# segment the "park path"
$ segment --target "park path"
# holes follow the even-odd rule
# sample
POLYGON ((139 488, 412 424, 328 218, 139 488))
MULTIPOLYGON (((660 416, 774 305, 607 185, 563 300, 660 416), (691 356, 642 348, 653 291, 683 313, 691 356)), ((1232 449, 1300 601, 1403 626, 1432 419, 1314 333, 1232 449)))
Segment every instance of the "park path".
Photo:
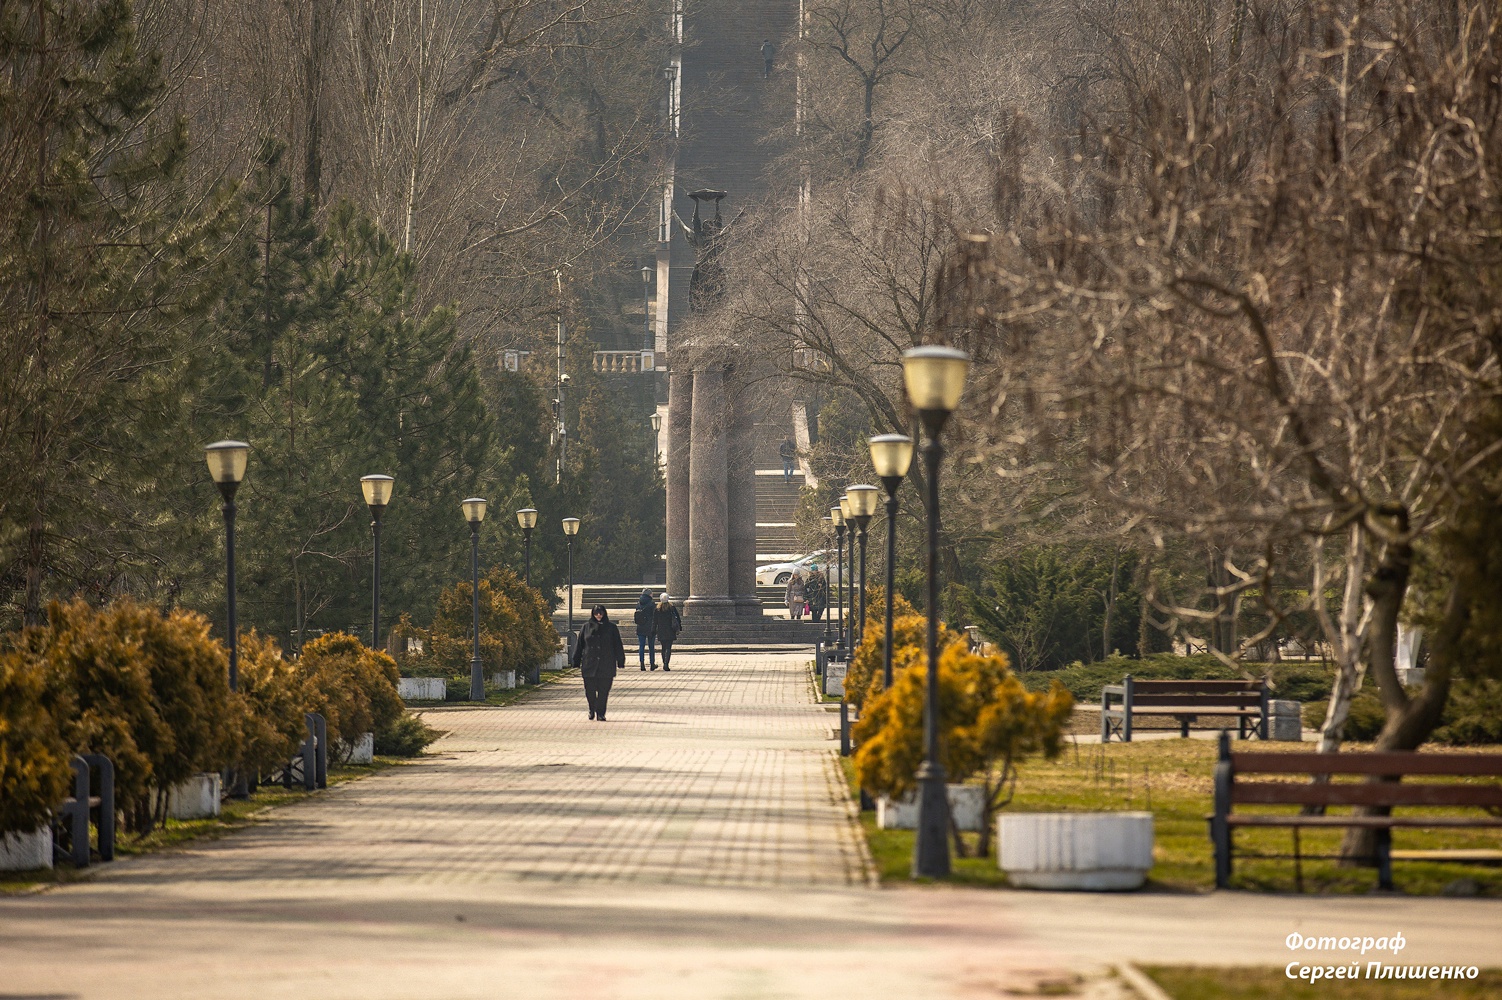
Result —
POLYGON ((999 998, 1081 975, 1075 995, 1088 1000, 1120 1000, 1128 995, 1105 967, 1119 960, 1284 965, 1288 933, 1407 934, 1406 960, 1501 965, 1502 901, 1221 894, 1056 894, 907 887, 874 889, 829 737, 831 715, 813 703, 801 655, 682 654, 672 674, 628 672, 616 681, 608 724, 587 721, 579 680, 568 678, 509 708, 433 711, 429 720, 448 732, 431 758, 277 809, 266 822, 213 842, 100 867, 90 880, 33 896, 0 899, 0 998, 255 998, 316 995, 322 1000, 408 998, 537 998, 742 1000, 837 997, 999 998))

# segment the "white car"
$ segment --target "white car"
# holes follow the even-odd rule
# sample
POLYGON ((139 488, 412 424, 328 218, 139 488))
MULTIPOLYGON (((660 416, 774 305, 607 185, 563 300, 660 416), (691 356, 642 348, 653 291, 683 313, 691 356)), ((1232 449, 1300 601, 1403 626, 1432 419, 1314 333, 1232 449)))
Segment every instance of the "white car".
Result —
MULTIPOLYGON (((806 576, 813 564, 817 564, 829 579, 834 577, 835 554, 833 550, 823 550, 800 557, 795 561, 758 566, 756 570, 756 586, 781 586, 786 584, 796 570, 806 576)), ((847 567, 842 576, 848 580, 849 572, 847 567)))

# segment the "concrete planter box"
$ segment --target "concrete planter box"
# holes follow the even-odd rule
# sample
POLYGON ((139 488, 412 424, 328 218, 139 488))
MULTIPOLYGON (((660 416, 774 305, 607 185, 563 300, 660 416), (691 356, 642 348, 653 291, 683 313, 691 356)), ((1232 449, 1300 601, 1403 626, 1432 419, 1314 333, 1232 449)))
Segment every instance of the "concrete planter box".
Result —
POLYGON ((1004 814, 998 817, 999 865, 1015 887, 1037 889, 1107 891, 1139 889, 1153 863, 1153 815, 1146 812, 1119 812, 1115 813, 1034 813, 1004 814))
POLYGON ((491 686, 502 689, 514 689, 517 685, 517 671, 513 669, 508 669, 495 672, 490 675, 491 686))
MULTIPOLYGON (((981 828, 983 813, 984 789, 978 785, 948 784, 947 789, 951 817, 960 830, 968 832, 978 832, 981 828)), ((915 794, 895 802, 883 796, 877 799, 877 824, 879 829, 917 829, 918 808, 915 794)))
POLYGON ((826 696, 843 697, 844 693, 844 682, 848 669, 848 662, 833 660, 826 660, 824 665, 823 684, 823 691, 826 696))
POLYGON ((404 677, 399 680, 398 689, 400 697, 404 700, 443 701, 446 696, 446 683, 443 677, 426 677, 412 678, 404 677))
POLYGON ((543 670, 552 671, 560 671, 566 669, 568 665, 567 655, 564 651, 560 651, 544 664, 543 670))
POLYGON ((338 744, 339 758, 350 764, 368 764, 373 762, 374 733, 368 732, 362 735, 352 748, 342 742, 338 744))
POLYGON ((53 868, 53 837, 51 826, 43 826, 30 833, 12 833, 0 835, 0 871, 28 871, 53 868))
POLYGON ((222 791, 222 776, 218 773, 205 772, 194 775, 186 780, 174 785, 168 790, 167 814, 170 819, 189 820, 215 817, 219 815, 222 791))
POLYGON ((1300 702, 1293 700, 1269 700, 1269 738, 1274 741, 1285 741, 1298 742, 1303 740, 1302 707, 1300 702))

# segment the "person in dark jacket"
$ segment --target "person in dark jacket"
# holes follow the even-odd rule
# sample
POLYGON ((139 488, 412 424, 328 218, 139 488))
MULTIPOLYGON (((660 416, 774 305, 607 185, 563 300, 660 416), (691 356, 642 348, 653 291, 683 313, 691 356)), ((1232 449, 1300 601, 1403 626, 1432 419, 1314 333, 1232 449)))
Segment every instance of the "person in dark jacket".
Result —
POLYGON ((810 572, 805 582, 805 596, 810 616, 813 621, 821 621, 828 602, 828 584, 824 575, 820 570, 818 565, 814 564, 810 567, 810 572))
POLYGON ((659 595, 659 600, 654 612, 654 631, 663 662, 663 671, 670 671, 671 648, 682 630, 682 620, 679 610, 671 601, 669 594, 665 592, 659 595))
POLYGON ((625 663, 624 647, 618 627, 608 619, 608 613, 604 605, 595 605, 590 620, 585 624, 577 640, 571 665, 580 669, 588 702, 591 720, 606 721, 607 701, 614 677, 619 669, 624 669, 625 663))
POLYGON ((635 633, 638 640, 638 649, 640 670, 647 671, 649 662, 651 670, 656 670, 656 656, 654 638, 655 603, 649 590, 645 588, 641 593, 634 615, 635 633))

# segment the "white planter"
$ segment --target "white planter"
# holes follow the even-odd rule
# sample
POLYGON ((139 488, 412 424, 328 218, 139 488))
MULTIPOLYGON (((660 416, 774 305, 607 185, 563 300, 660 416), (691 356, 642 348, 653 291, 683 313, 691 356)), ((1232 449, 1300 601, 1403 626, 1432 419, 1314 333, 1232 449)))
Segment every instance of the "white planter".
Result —
POLYGON ((404 700, 435 701, 444 701, 446 694, 446 683, 443 677, 426 677, 412 678, 404 677, 399 680, 398 689, 400 697, 404 700))
POLYGON ((167 814, 169 818, 184 820, 202 819, 219 816, 222 790, 221 774, 205 772, 194 775, 182 782, 173 785, 168 791, 167 814))
POLYGON ((1153 862, 1153 815, 1147 812, 1117 812, 1113 813, 1035 813, 1003 814, 997 818, 998 861, 1013 886, 1024 888, 1101 891, 1136 889, 1142 885, 1153 862))
MULTIPOLYGON (((978 832, 981 828, 983 813, 984 789, 978 785, 948 784, 947 789, 951 818, 961 831, 978 832)), ((877 799, 877 824, 880 829, 917 829, 918 810, 915 794, 895 802, 883 796, 877 799)))
MULTIPOLYGON (((374 734, 368 731, 360 737, 345 761, 350 764, 368 764, 373 762, 373 755, 374 734)), ((349 750, 347 745, 340 750, 349 750)))
POLYGON ((492 686, 501 689, 515 689, 517 681, 517 672, 513 668, 492 673, 490 679, 492 686))
POLYGON ((51 826, 45 825, 30 833, 12 833, 0 835, 0 871, 27 871, 53 868, 53 839, 51 826))
POLYGON ((560 671, 568 668, 568 661, 566 652, 560 651, 544 664, 543 669, 549 671, 560 671))
POLYGON ((844 697, 844 682, 848 669, 847 662, 826 660, 824 665, 823 688, 825 696, 844 697))
POLYGON ((1302 704, 1294 700, 1276 700, 1269 700, 1269 738, 1274 741, 1288 741, 1295 742, 1302 741, 1303 736, 1302 713, 1302 704))

